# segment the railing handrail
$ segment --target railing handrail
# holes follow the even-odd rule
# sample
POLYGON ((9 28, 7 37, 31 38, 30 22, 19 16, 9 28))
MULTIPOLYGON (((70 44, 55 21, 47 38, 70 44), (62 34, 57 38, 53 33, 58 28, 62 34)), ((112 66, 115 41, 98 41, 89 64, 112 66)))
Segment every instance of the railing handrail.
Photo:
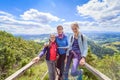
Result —
POLYGON ((36 63, 32 61, 30 62, 26 65, 11 75, 7 78, 4 80, 14 80, 15 79, 23 73, 33 65, 36 63))
MULTIPOLYGON (((93 74, 100 80, 111 80, 111 79, 96 69, 92 67, 92 66, 87 63, 85 63, 85 66, 87 70, 88 70, 93 74)), ((36 63, 32 61, 26 65, 11 75, 7 78, 4 80, 14 80, 15 79, 22 74, 33 65, 36 63)), ((46 74, 47 74, 47 73, 46 72, 46 74)))
POLYGON ((93 74, 100 80, 111 80, 111 79, 96 69, 92 67, 92 66, 87 63, 85 63, 85 66, 87 70, 88 70, 93 74))

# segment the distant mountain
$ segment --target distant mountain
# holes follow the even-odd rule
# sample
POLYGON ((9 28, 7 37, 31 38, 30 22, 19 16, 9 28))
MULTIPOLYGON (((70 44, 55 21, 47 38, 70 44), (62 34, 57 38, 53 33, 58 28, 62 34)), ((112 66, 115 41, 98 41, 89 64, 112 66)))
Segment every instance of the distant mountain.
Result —
POLYGON ((26 40, 31 40, 40 39, 44 39, 49 37, 49 34, 42 34, 32 35, 20 34, 16 34, 13 36, 20 37, 21 37, 26 40))
POLYGON ((120 32, 90 32, 92 33, 89 32, 84 34, 87 35, 89 39, 94 40, 96 43, 101 44, 109 43, 113 42, 120 41, 120 32))
MULTIPOLYGON (((111 43, 112 42, 120 41, 120 32, 85 32, 82 34, 84 34, 90 39, 94 41, 99 44, 111 43)), ((48 39, 49 38, 49 34, 45 34, 31 35, 27 35, 21 34, 19 35, 18 33, 17 35, 13 35, 17 37, 22 37, 23 39, 30 40, 34 40, 38 39, 41 40, 48 39)), ((67 33, 68 37, 72 34, 71 33, 67 33)))

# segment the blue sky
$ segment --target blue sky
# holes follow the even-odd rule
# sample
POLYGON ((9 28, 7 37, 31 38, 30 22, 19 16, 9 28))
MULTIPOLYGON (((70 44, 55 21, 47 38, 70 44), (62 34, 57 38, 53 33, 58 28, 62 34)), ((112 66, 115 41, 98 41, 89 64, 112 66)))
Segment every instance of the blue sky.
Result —
POLYGON ((88 2, 88 0, 34 0, 36 1, 30 0, 13 0, 15 1, 7 0, 0 0, 0 5, 3 7, 0 7, 0 10, 2 10, 18 16, 26 11, 32 8, 32 9, 36 9, 42 12, 47 12, 51 13, 51 14, 59 17, 64 18, 67 20, 72 20, 77 19, 75 20, 80 20, 80 18, 76 16, 73 16, 77 13, 76 6, 77 5, 82 5, 88 2))
POLYGON ((78 22, 80 27, 80 29, 82 32, 87 31, 115 31, 120 32, 120 1, 118 0, 33 0, 0 0, 0 30, 4 30, 11 33, 16 34, 38 34, 51 33, 56 32, 56 26, 60 24, 63 25, 65 33, 66 32, 71 32, 70 24, 74 22, 78 22))

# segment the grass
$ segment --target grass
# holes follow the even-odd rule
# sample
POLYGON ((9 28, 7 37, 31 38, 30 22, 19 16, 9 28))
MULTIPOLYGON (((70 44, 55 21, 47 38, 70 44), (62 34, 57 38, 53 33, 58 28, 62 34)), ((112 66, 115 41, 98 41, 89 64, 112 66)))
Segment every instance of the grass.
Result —
POLYGON ((44 62, 36 64, 37 65, 31 66, 33 67, 28 70, 19 78, 16 80, 40 80, 43 76, 44 74, 47 70, 46 62, 44 60, 44 62))

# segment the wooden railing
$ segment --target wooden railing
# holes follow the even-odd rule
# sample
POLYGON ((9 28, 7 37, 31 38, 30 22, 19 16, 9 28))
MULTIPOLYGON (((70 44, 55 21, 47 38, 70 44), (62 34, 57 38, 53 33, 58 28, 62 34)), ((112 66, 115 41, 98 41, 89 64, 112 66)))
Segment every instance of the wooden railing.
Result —
POLYGON ((34 62, 31 61, 31 62, 26 65, 11 75, 7 78, 4 80, 14 80, 21 75, 28 69, 33 65, 36 63, 34 62))
POLYGON ((111 79, 96 69, 92 67, 92 66, 87 63, 86 62, 85 66, 87 70, 88 70, 93 74, 100 80, 113 80, 111 79))
MULTIPOLYGON (((92 66, 87 63, 86 62, 85 66, 87 70, 88 70, 100 80, 111 80, 111 79, 96 69, 92 67, 92 66)), ((14 80, 24 73, 25 71, 31 67, 31 66, 35 64, 35 62, 32 62, 32 61, 26 65, 11 75, 7 78, 4 80, 14 80)), ((45 74, 47 74, 46 72, 45 74)))

